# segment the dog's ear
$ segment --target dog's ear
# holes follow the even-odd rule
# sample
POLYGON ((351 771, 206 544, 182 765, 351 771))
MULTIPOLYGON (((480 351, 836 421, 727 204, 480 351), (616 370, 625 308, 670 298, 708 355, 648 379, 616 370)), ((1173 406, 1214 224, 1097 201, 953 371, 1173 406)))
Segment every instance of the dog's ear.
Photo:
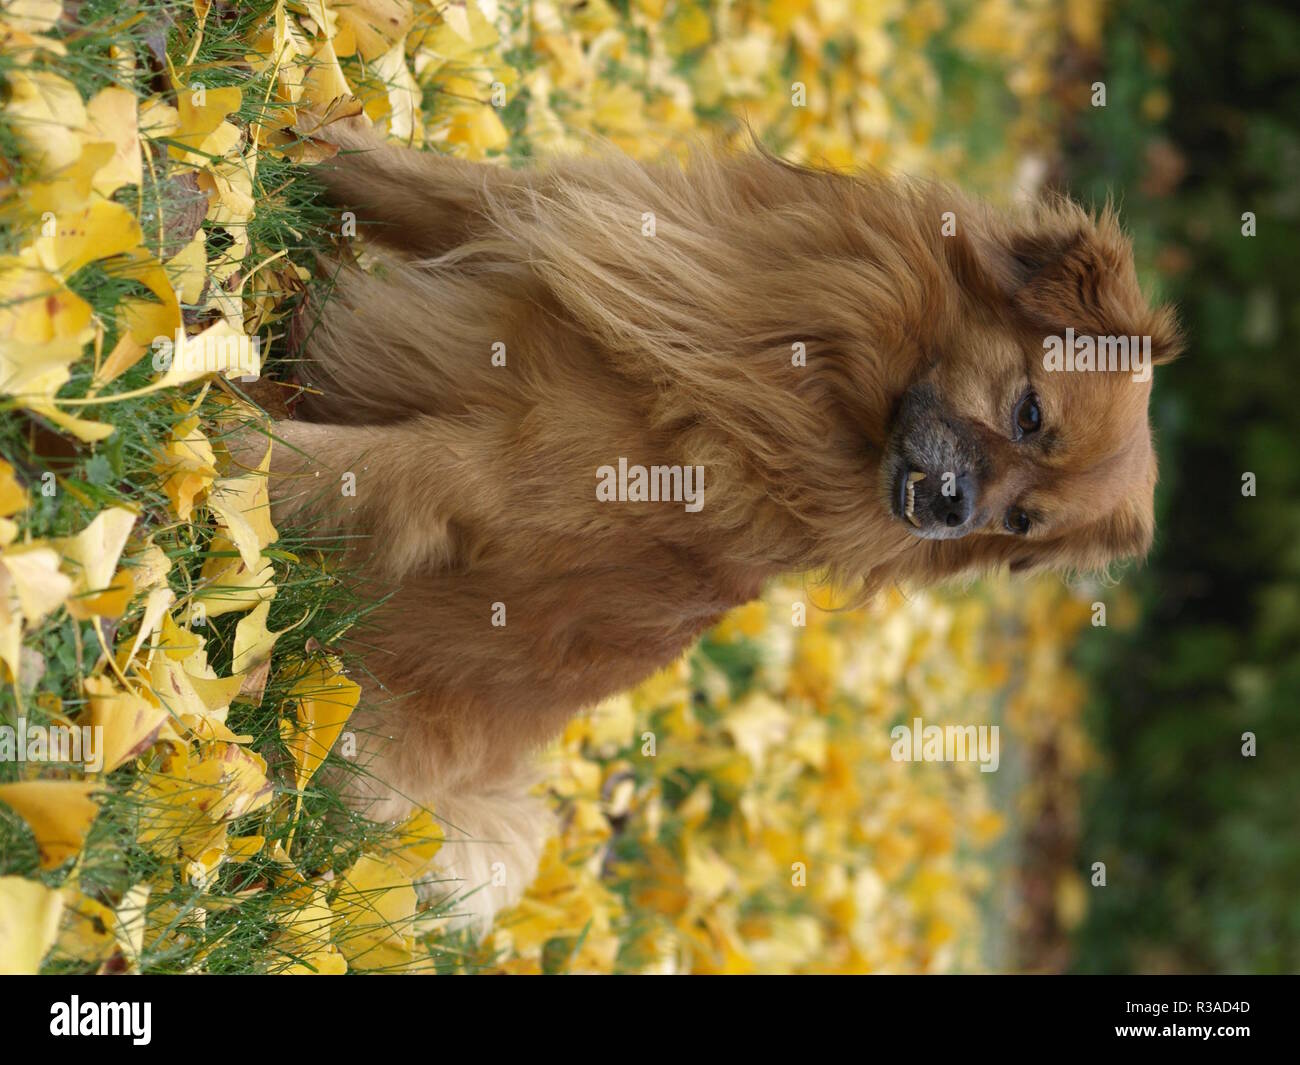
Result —
POLYGON ((1059 335, 1069 326, 1077 334, 1100 336, 1150 336, 1153 362, 1159 366, 1175 359, 1184 346, 1174 311, 1167 305, 1153 305, 1143 292, 1136 273, 1131 241, 1123 232, 1115 212, 1108 206, 1094 221, 1067 200, 1045 207, 1038 226, 1012 235, 1008 246, 1021 272, 1020 283, 1010 295, 1012 306, 1030 327, 1059 335))
POLYGON ((1095 220, 1070 201, 1060 198, 1040 203, 1009 224, 976 215, 948 241, 947 250, 952 269, 964 288, 979 300, 1003 302, 1026 328, 1047 335, 1061 335, 1068 326, 1081 335, 1108 336, 1151 336, 1153 360, 1158 365, 1171 361, 1183 349, 1181 336, 1173 310, 1165 306, 1151 307, 1136 277, 1131 244, 1109 205, 1095 220))
POLYGON ((931 210, 938 211, 951 198, 950 209, 938 214, 954 228, 944 231, 944 249, 954 275, 966 292, 987 303, 1004 303, 1016 300, 1037 280, 1048 278, 1082 238, 1088 219, 1082 210, 1067 200, 1024 208, 1007 217, 978 204, 961 201, 955 193, 944 192, 942 200, 934 200, 931 210))

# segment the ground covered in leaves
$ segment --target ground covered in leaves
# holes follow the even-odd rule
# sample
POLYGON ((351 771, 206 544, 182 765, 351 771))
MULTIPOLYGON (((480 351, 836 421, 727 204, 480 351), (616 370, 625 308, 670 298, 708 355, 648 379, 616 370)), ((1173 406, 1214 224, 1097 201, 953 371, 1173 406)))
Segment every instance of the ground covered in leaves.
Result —
MULTIPOLYGON (((1075 781, 1090 757, 1076 722, 1082 695, 1065 658, 1097 592, 1074 596, 1055 583, 987 586, 961 594, 887 595, 859 610, 827 611, 829 593, 795 579, 734 613, 676 666, 576 720, 546 758, 546 786, 562 826, 526 899, 480 944, 445 931, 462 884, 422 900, 411 884, 439 847, 437 810, 395 828, 368 824, 342 806, 331 772, 359 691, 332 646, 367 614, 335 574, 339 545, 269 523, 263 474, 234 464, 225 442, 234 427, 263 420, 247 382, 292 377, 291 322, 339 223, 317 200, 309 169, 328 150, 291 134, 299 115, 352 97, 392 140, 506 166, 610 142, 631 153, 684 152, 694 137, 738 138, 742 117, 773 147, 798 160, 936 172, 1003 199, 1050 161, 1055 108, 1050 64, 1060 41, 1095 45, 1098 14, 1092 3, 786 0, 699 4, 686 0, 348 0, 143 0, 3 0, 0 17, 0 406, 0 711, 18 742, 0 761, 0 971, 292 972, 401 971, 938 971, 1010 966, 1007 942, 1023 919, 1016 840, 1046 805, 1068 822, 1075 781), (892 762, 889 727, 921 716, 927 724, 1001 722, 1002 768, 892 762), (32 736, 77 736, 84 725, 103 730, 95 765, 73 749, 32 749, 32 736), (1050 778, 1035 751, 1052 750, 1050 778)), ((1083 880, 1068 869, 1047 880, 1047 903, 1068 924, 1083 914, 1083 880)))

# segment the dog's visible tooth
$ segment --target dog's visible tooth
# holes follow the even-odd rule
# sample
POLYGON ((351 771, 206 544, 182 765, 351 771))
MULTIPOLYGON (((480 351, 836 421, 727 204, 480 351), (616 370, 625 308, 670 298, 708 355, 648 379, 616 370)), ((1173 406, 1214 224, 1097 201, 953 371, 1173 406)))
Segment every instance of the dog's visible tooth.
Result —
POLYGON ((926 478, 926 473, 915 471, 908 471, 905 489, 905 498, 904 515, 907 520, 917 528, 921 527, 920 522, 914 517, 915 497, 915 485, 926 478))

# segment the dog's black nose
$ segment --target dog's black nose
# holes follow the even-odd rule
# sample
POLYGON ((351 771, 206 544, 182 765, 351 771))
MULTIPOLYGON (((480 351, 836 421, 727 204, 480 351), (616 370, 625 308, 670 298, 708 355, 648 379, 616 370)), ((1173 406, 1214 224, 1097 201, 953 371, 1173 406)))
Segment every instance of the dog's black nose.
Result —
POLYGON ((937 519, 951 528, 956 528, 968 523, 974 511, 976 500, 976 486, 969 474, 962 474, 954 479, 946 480, 934 501, 934 512, 937 519))

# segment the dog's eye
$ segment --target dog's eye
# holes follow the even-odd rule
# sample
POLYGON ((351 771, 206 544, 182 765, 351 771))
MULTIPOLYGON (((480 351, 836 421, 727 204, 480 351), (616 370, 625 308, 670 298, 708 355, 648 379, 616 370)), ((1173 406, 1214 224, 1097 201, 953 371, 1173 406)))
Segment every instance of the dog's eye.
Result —
POLYGON ((1018 432, 1018 437, 1028 436, 1038 431, 1041 426, 1041 411, 1037 396, 1031 392, 1020 401, 1015 412, 1015 421, 1018 432))
POLYGON ((1023 535, 1027 533, 1031 524, 1029 516, 1023 509, 1013 506, 1007 510, 1004 519, 1004 524, 1008 531, 1018 535, 1023 535))

